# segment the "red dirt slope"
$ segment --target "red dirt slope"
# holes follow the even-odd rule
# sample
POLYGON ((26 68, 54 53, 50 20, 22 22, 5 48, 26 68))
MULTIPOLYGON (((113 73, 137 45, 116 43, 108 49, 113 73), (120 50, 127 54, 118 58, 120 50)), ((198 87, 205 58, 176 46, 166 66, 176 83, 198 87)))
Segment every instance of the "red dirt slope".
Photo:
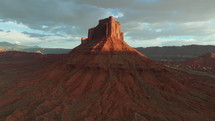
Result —
POLYGON ((29 74, 19 75, 15 80, 8 84, 1 80, 0 105, 1 103, 0 114, 0 120, 13 121, 19 120, 26 121, 38 121, 42 120, 53 121, 143 121, 211 121, 215 119, 215 110, 214 106, 215 102, 214 90, 215 84, 215 79, 191 75, 171 69, 167 68, 152 61, 125 43, 123 39, 123 35, 120 31, 120 24, 110 17, 99 21, 99 25, 95 28, 89 30, 88 39, 82 39, 82 44, 74 49, 62 60, 53 64, 46 68, 40 69, 29 74))
MULTIPOLYGON (((13 51, 8 51, 6 52, 0 53, 0 83, 4 83, 7 82, 7 83, 11 80, 16 80, 17 76, 20 75, 32 75, 32 72, 48 66, 51 64, 55 63, 57 61, 68 55, 58 54, 60 55, 49 54, 51 55, 45 55, 32 53, 13 51)), ((19 80, 18 78, 17 80, 19 80)))

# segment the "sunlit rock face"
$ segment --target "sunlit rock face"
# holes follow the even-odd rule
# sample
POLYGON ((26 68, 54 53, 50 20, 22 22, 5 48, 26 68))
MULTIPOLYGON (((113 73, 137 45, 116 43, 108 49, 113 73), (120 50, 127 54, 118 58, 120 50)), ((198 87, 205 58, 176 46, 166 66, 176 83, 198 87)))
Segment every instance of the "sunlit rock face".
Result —
POLYGON ((88 38, 82 38, 81 41, 82 39, 82 44, 84 44, 89 41, 97 41, 106 40, 110 38, 122 40, 124 40, 124 33, 121 32, 121 27, 119 22, 115 21, 113 17, 111 15, 110 17, 105 19, 99 20, 99 24, 95 27, 88 30, 88 38))

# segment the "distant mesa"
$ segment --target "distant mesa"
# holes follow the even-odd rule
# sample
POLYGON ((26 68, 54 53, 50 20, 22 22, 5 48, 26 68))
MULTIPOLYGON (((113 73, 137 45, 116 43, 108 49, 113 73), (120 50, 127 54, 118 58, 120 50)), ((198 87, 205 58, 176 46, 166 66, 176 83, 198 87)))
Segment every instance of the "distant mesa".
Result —
POLYGON ((100 20, 99 21, 97 26, 88 30, 88 38, 84 38, 84 36, 81 40, 81 45, 74 49, 84 50, 88 50, 88 52, 97 53, 103 53, 103 54, 107 52, 110 54, 112 53, 121 52, 135 53, 138 55, 144 56, 144 55, 140 53, 133 48, 128 45, 124 40, 124 34, 125 33, 121 32, 121 26, 119 22, 115 21, 113 17, 112 16, 108 17, 108 18, 100 20))

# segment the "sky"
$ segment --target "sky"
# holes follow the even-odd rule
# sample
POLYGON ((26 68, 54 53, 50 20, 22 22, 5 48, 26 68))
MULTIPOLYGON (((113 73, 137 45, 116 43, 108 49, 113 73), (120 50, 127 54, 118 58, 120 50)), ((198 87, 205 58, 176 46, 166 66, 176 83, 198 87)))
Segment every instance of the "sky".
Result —
POLYGON ((87 37, 88 29, 98 25, 98 20, 112 16, 121 23, 121 31, 125 33, 125 41, 130 45, 134 47, 166 46, 175 46, 195 44, 202 45, 215 45, 215 0, 0 0, 0 42, 4 41, 17 44, 53 48, 73 48, 80 44, 81 37, 87 37))

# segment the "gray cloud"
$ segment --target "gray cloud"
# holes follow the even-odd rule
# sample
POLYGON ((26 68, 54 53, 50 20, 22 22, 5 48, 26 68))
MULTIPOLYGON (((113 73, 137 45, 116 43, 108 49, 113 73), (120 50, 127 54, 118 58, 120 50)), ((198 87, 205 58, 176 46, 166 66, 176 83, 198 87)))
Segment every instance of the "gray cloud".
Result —
POLYGON ((22 32, 22 33, 30 36, 31 37, 41 38, 41 37, 54 36, 52 35, 42 34, 36 33, 22 32))
POLYGON ((8 33, 12 31, 5 31, 1 29, 0 28, 0 32, 7 32, 8 33))
MULTIPOLYGON (((116 19, 122 23, 122 29, 131 40, 149 40, 172 36, 197 36, 193 38, 200 37, 212 37, 211 39, 207 39, 207 41, 212 41, 215 30, 215 6, 214 8, 215 1, 213 0, 150 0, 126 0, 52 0, 50 3, 50 0, 0 0, 0 21, 8 21, 10 20, 20 22, 33 29, 41 30, 45 32, 55 34, 54 36, 69 36, 78 37, 87 36, 87 30, 96 25, 98 20, 106 17, 110 15, 119 14, 119 13, 124 16, 116 19)), ((23 33, 35 37, 41 38, 49 35, 45 34, 31 33, 23 33)), ((59 42, 67 41, 70 39, 59 39, 59 42)), ((169 41, 169 39, 167 43, 161 42, 166 45, 169 41)), ((51 42, 52 41, 47 41, 44 43, 51 42)), ((206 41, 206 38, 201 41, 206 41)))
POLYGON ((131 29, 128 33, 127 35, 132 37, 134 39, 145 40, 150 39, 154 39, 159 37, 178 36, 209 36, 214 34, 215 32, 215 23, 211 22, 195 22, 177 23, 173 23, 166 22, 162 23, 152 23, 154 24, 146 23, 131 23, 132 28, 131 26, 130 28, 128 24, 124 29, 131 29), (129 28, 126 28, 127 27, 129 28), (136 27, 138 28, 135 28, 136 27))
POLYGON ((97 23, 98 19, 103 18, 110 14, 108 10, 101 8, 91 6, 83 5, 77 5, 71 1, 53 0, 51 2, 48 0, 16 0, 3 0, 1 1, 0 2, 0 17, 2 18, 6 21, 11 19, 25 24, 32 28, 37 29, 42 29, 43 24, 44 25, 49 26, 51 29, 57 26, 65 26, 64 30, 69 33, 73 33, 74 30, 71 28, 76 27, 75 31, 78 31, 78 33, 83 33, 88 28, 97 23))
POLYGON ((188 21, 207 20, 213 18, 214 18, 214 14, 215 8, 214 6, 215 2, 214 0, 166 0, 152 0, 158 2, 142 2, 145 0, 110 0, 106 1, 96 0, 75 0, 76 3, 95 6, 105 8, 111 8, 118 9, 125 14, 125 19, 129 20, 133 20, 149 22, 166 21, 188 21))

